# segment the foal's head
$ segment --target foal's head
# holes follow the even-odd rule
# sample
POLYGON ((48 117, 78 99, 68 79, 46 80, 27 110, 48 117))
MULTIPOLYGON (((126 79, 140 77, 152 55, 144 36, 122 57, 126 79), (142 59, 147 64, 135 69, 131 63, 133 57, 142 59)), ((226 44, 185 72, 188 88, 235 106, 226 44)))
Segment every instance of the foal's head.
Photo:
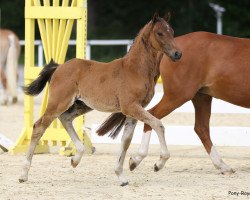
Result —
POLYGON ((178 49, 174 39, 174 32, 170 25, 169 24, 170 14, 169 14, 163 18, 159 17, 158 13, 155 13, 150 23, 152 24, 151 30, 149 34, 149 42, 151 43, 152 47, 156 49, 156 50, 164 53, 168 56, 174 61, 178 60, 181 58, 182 54, 178 49))

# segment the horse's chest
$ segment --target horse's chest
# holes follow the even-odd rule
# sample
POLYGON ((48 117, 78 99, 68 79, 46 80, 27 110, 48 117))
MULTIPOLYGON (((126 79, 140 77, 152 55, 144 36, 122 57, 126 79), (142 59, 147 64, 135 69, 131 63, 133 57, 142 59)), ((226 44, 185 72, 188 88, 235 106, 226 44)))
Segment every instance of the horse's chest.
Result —
POLYGON ((145 91, 146 91, 143 99, 142 100, 142 105, 143 107, 147 106, 150 102, 154 95, 154 85, 149 84, 145 84, 145 91))

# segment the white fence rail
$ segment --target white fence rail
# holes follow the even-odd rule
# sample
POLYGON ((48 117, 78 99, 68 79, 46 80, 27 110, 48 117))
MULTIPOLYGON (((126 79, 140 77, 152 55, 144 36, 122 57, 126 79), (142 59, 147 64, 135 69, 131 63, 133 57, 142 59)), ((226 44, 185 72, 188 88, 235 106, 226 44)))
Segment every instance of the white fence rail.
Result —
MULTIPOLYGON (((90 60, 91 58, 91 46, 118 46, 116 45, 122 46, 126 46, 126 48, 127 52, 130 48, 133 42, 133 40, 89 40, 87 41, 86 54, 86 59, 90 60)), ((44 64, 43 46, 41 40, 35 40, 35 47, 36 45, 38 49, 37 53, 38 61, 37 66, 43 66, 44 64)), ((70 40, 68 44, 70 46, 74 46, 76 45, 76 41, 74 40, 70 40)), ((20 43, 21 47, 25 45, 25 41, 21 39, 20 43)))

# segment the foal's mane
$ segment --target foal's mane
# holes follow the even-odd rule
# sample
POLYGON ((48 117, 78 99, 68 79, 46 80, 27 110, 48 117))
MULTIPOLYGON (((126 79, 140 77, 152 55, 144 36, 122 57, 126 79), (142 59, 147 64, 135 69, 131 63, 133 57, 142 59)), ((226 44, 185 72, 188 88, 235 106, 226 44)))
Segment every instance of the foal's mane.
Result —
POLYGON ((152 20, 150 21, 145 25, 143 26, 145 27, 141 28, 137 35, 133 41, 133 42, 128 52, 128 53, 133 49, 136 44, 142 40, 143 40, 144 43, 146 38, 147 41, 150 32, 152 29, 152 24, 153 26, 152 20))

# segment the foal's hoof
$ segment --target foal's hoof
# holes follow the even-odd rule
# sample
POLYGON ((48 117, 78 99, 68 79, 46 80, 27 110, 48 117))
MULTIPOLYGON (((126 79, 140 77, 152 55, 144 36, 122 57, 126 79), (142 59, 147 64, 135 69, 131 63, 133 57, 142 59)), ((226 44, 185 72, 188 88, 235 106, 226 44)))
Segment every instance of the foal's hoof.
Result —
POLYGON ((19 179, 19 183, 22 183, 26 181, 27 180, 19 179))
POLYGON ((154 167, 154 172, 158 172, 160 170, 158 166, 155 164, 154 167))
POLYGON ((129 167, 130 171, 133 171, 137 166, 135 162, 133 161, 132 156, 129 161, 129 167))
POLYGON ((74 158, 71 158, 71 164, 73 168, 76 168, 78 164, 78 162, 76 162, 72 159, 74 158))
POLYGON ((123 186, 121 187, 128 185, 130 183, 126 182, 124 182, 119 186, 123 186))
POLYGON ((29 179, 20 177, 19 179, 19 183, 22 183, 27 181, 29 179))
POLYGON ((96 151, 96 148, 94 147, 91 148, 91 152, 93 155, 96 151))

